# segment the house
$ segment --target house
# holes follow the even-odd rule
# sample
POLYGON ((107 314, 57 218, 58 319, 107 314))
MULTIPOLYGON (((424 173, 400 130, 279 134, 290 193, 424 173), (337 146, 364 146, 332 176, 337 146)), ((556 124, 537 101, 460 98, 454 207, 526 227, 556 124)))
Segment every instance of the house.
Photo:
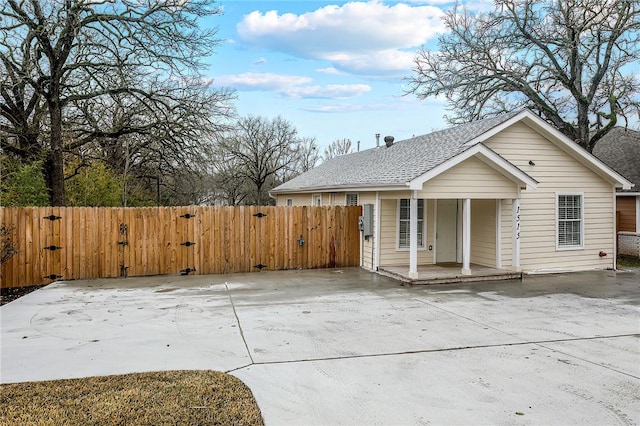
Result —
POLYGON ((277 205, 363 205, 364 218, 361 265, 370 270, 400 270, 410 281, 418 278, 418 268, 430 265, 458 265, 460 275, 470 275, 482 268, 531 273, 615 268, 615 197, 617 189, 630 190, 631 183, 529 110, 519 110, 511 113, 458 126, 394 143, 392 138, 385 138, 385 145, 333 159, 271 190, 277 205))
POLYGON ((616 194, 618 243, 618 253, 626 255, 640 257, 640 132, 620 127, 615 127, 598 142, 594 150, 593 154, 610 167, 624 176, 635 185, 631 190, 618 189, 616 194))

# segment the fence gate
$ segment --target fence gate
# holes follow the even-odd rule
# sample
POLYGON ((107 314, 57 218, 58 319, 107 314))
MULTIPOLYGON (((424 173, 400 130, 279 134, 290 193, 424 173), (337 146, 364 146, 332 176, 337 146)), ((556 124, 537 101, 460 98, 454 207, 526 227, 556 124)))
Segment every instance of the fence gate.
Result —
POLYGON ((61 258, 61 254, 60 252, 63 248, 60 243, 60 230, 62 217, 52 212, 51 214, 42 218, 42 226, 50 230, 46 238, 47 243, 44 248, 44 259, 46 266, 45 270, 47 274, 42 278, 44 278, 54 281, 62 277, 61 258))
POLYGON ((182 245, 184 255, 180 256, 183 260, 184 268, 180 270, 181 275, 188 275, 192 272, 196 272, 195 263, 195 257, 194 253, 195 249, 194 226, 195 221, 194 219, 196 215, 190 212, 188 212, 181 215, 177 218, 179 229, 185 230, 182 233, 184 241, 179 242, 181 247, 182 245))
MULTIPOLYGON (((253 214, 255 224, 255 233, 254 237, 255 245, 255 255, 256 263, 252 266, 260 270, 270 267, 266 264, 267 260, 263 258, 265 239, 263 228, 266 228, 267 220, 267 214, 262 212, 263 211, 259 211, 253 214)), ((273 268, 273 265, 270 266, 273 268)))
POLYGON ((0 267, 0 286, 4 288, 47 283, 56 280, 136 276, 180 273, 184 275, 327 267, 358 266, 360 245, 357 220, 361 210, 357 207, 282 207, 264 206, 216 207, 185 206, 179 207, 113 208, 0 207, 0 224, 12 230, 10 236, 18 252, 0 267))
POLYGON ((119 276, 122 277, 127 277, 128 273, 128 268, 127 263, 129 247, 129 229, 127 223, 120 222, 118 232, 118 252, 119 276))

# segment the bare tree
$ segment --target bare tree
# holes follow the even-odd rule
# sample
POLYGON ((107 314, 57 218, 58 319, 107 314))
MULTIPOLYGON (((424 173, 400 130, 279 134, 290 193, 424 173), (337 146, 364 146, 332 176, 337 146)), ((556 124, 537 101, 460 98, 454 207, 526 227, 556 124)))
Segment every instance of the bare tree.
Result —
POLYGON ((495 0, 495 10, 487 14, 473 13, 457 7, 447 13, 444 20, 449 31, 440 37, 437 50, 420 49, 414 62, 414 75, 408 79, 409 87, 407 93, 414 93, 421 99, 432 96, 446 96, 452 116, 447 117, 451 123, 465 122, 526 106, 530 108, 588 150, 592 151, 597 142, 622 119, 640 110, 640 81, 628 65, 640 60, 640 2, 636 0, 495 0))
MULTIPOLYGON (((143 2, 135 0, 0 0, 0 58, 3 75, 2 98, 3 124, 15 130, 20 124, 15 115, 21 113, 28 118, 27 123, 40 123, 39 105, 46 107, 46 126, 38 130, 47 135, 45 171, 53 205, 64 205, 64 154, 99 138, 117 138, 125 134, 144 133, 153 136, 158 133, 166 140, 178 142, 184 138, 201 138, 191 130, 199 128, 194 124, 189 130, 187 116, 207 108, 198 109, 193 94, 209 90, 198 77, 203 61, 216 45, 215 30, 202 31, 197 25, 200 18, 218 13, 211 0, 154 0, 143 2), (115 104, 127 110, 134 105, 135 112, 144 109, 145 115, 133 114, 115 126, 104 126, 100 119, 115 104)), ((227 92, 209 92, 207 106, 224 104, 230 98, 227 92)))
POLYGON ((317 142, 316 137, 304 137, 299 139, 296 145, 296 150, 298 154, 298 161, 292 168, 295 175, 306 172, 316 167, 321 160, 321 156, 317 142))
POLYGON ((296 137, 297 131, 291 123, 279 116, 273 119, 257 116, 249 116, 238 119, 236 128, 221 138, 218 143, 218 150, 233 160, 238 167, 234 171, 238 178, 245 179, 251 182, 254 190, 251 198, 257 205, 262 205, 268 202, 267 191, 277 183, 278 174, 298 161, 298 153, 296 149, 297 138, 296 137))
POLYGON ((336 139, 324 149, 324 159, 325 161, 334 157, 347 154, 353 152, 352 143, 350 139, 345 138, 341 139, 336 139))
POLYGON ((243 204, 251 191, 251 183, 246 177, 246 173, 244 172, 243 161, 236 156, 226 151, 219 146, 213 153, 210 158, 209 172, 210 194, 210 202, 213 204, 219 204, 233 206, 243 204))

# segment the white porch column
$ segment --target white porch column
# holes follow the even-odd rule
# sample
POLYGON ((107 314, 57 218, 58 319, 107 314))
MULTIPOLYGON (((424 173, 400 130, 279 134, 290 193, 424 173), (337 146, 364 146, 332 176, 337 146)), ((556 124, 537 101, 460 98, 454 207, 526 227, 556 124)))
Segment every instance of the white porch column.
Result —
POLYGON ((417 267, 418 229, 418 201, 416 197, 416 192, 412 191, 410 202, 410 248, 409 271, 409 278, 418 278, 417 267))
POLYGON ((520 263, 520 198, 512 199, 512 269, 518 272, 521 270, 520 263))
POLYGON ((470 249, 471 237, 470 233, 471 213, 471 209, 470 198, 463 199, 462 220, 462 237, 463 264, 461 272, 464 275, 471 275, 470 262, 470 249))

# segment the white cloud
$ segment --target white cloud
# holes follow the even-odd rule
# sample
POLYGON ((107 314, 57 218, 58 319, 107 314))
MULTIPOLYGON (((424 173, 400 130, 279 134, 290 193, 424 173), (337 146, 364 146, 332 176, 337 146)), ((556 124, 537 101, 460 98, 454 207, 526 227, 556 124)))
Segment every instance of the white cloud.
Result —
POLYGON ((331 5, 303 14, 254 11, 244 17, 237 27, 239 37, 247 44, 253 47, 281 51, 295 56, 330 61, 337 69, 360 73, 370 73, 396 71, 402 67, 394 61, 400 59, 406 64, 406 56, 419 47, 446 30, 440 18, 444 15, 441 9, 429 5, 414 6, 402 3, 390 5, 377 1, 362 2, 354 1, 341 6, 331 5))
POLYGON ((346 84, 344 85, 310 86, 291 87, 284 92, 287 96, 298 98, 327 98, 334 99, 347 98, 360 95, 367 92, 371 91, 371 87, 369 85, 361 84, 346 84))
POLYGON ((484 10, 487 5, 493 6, 493 0, 464 0, 460 1, 458 0, 404 0, 404 3, 407 3, 417 5, 425 5, 452 6, 456 4, 456 3, 469 9, 470 10, 475 10, 479 8, 479 7, 484 10))
POLYGON ((277 91, 283 91, 292 86, 309 83, 313 80, 307 77, 291 75, 287 75, 267 73, 257 73, 250 72, 242 74, 217 76, 214 81, 217 86, 229 86, 239 90, 254 90, 277 91))
POLYGON ((338 75, 343 73, 342 72, 334 67, 329 67, 325 68, 322 68, 316 69, 316 72, 324 74, 338 75))
POLYGON ((260 65, 268 63, 267 59, 263 57, 261 57, 252 63, 255 65, 260 65))
POLYGON ((392 72, 396 71, 402 73, 406 72, 412 68, 415 53, 391 49, 377 51, 374 55, 363 53, 339 53, 329 55, 325 58, 338 66, 342 69, 355 73, 364 74, 373 70, 377 70, 377 72, 392 72))
POLYGON ((234 75, 225 75, 214 78, 214 81, 217 86, 224 86, 231 87, 240 91, 273 91, 278 93, 282 96, 293 98, 317 98, 340 99, 353 97, 371 91, 371 86, 364 84, 338 84, 322 86, 318 85, 307 85, 312 82, 311 78, 302 76, 265 73, 253 73, 252 72, 234 75))
POLYGON ((406 3, 424 5, 436 5, 451 4, 455 4, 457 0, 405 0, 406 3))

